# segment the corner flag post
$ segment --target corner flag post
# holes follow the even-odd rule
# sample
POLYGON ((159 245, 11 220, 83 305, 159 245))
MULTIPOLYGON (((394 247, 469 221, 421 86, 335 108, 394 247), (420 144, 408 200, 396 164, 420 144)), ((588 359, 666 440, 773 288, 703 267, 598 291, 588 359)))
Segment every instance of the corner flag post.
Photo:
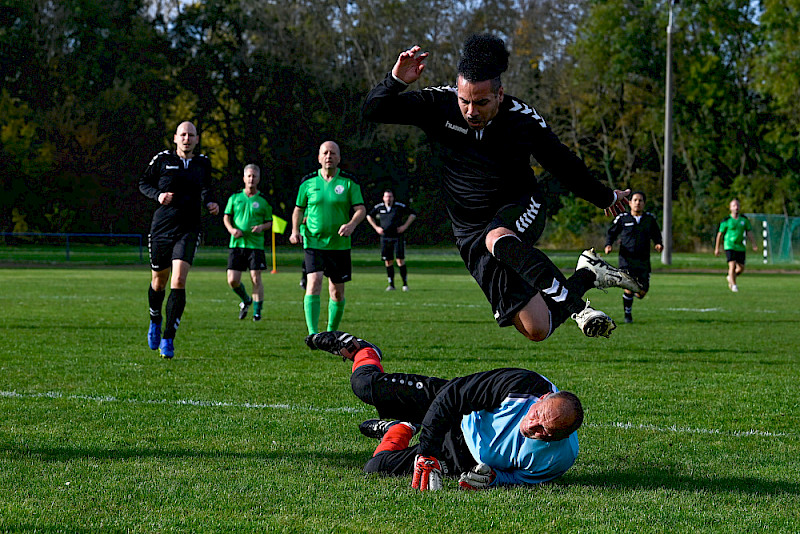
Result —
POLYGON ((283 234, 285 231, 287 225, 287 221, 278 217, 274 215, 272 218, 273 220, 271 236, 272 234, 272 259, 273 267, 271 273, 273 274, 277 273, 276 246, 276 233, 283 234))

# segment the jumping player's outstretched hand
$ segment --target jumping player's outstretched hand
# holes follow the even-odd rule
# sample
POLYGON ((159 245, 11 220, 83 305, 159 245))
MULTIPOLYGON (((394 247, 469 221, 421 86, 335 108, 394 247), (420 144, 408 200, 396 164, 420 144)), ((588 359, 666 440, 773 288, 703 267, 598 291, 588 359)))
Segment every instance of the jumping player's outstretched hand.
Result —
POLYGON ((623 191, 619 190, 615 190, 616 198, 617 200, 610 206, 604 209, 605 215, 614 217, 627 211, 627 207, 629 204, 628 198, 632 192, 629 188, 623 191))
POLYGON ((421 47, 415 45, 405 51, 401 52, 392 70, 393 75, 404 82, 410 84, 418 80, 425 67, 424 60, 429 56, 428 52, 424 52, 420 53, 421 47))

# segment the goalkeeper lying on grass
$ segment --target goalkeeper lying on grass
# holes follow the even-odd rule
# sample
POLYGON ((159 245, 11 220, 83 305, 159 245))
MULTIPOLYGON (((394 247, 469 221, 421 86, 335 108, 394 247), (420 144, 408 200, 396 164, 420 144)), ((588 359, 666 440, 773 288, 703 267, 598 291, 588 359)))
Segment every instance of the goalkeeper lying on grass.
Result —
POLYGON ((557 478, 573 465, 578 453, 577 431, 583 420, 583 410, 579 399, 572 393, 560 391, 544 377, 530 370, 505 368, 482 372, 450 380, 413 374, 384 372, 379 347, 349 334, 337 331, 314 334, 305 339, 308 346, 335 354, 353 362, 351 380, 352 389, 361 400, 376 407, 380 418, 363 422, 360 426, 362 434, 382 440, 364 468, 366 472, 398 475, 413 474, 412 487, 422 490, 442 489, 442 476, 460 474, 459 485, 465 489, 484 489, 498 485, 537 484, 557 478), (420 443, 409 448, 410 440, 418 431, 420 443))

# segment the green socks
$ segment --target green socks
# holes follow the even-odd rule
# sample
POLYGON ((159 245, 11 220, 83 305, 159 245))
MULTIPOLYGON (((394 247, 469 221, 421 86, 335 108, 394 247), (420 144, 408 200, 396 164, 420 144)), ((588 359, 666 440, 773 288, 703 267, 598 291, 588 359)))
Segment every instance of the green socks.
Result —
POLYGON ((342 318, 345 306, 345 301, 344 299, 340 301, 329 300, 328 307, 328 331, 337 331, 342 318))
MULTIPOLYGON (((320 295, 305 295, 304 300, 304 312, 309 335, 318 333, 317 327, 320 315, 320 295)), ((332 331, 337 330, 342 318, 345 306, 345 300, 339 301, 328 300, 328 319, 327 330, 332 331)))
POLYGON ((233 288, 234 293, 235 293, 241 298, 242 302, 246 304, 250 304, 251 299, 244 287, 244 285, 240 283, 239 287, 233 288))
POLYGON ((317 328, 320 312, 320 295, 305 295, 304 300, 304 312, 309 335, 318 333, 317 328))

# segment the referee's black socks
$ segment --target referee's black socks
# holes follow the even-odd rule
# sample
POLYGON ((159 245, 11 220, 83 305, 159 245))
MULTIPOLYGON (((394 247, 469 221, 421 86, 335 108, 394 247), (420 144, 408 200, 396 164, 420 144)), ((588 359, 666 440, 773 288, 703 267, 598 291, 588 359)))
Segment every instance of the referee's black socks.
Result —
POLYGON ((166 322, 163 334, 163 339, 174 339, 178 325, 180 324, 180 320, 186 304, 186 289, 170 289, 170 294, 167 299, 166 310, 166 322))
POLYGON ((151 322, 159 323, 160 324, 162 320, 162 306, 165 298, 166 292, 165 290, 159 291, 154 290, 150 283, 148 293, 149 313, 151 322))
POLYGON ((394 287, 394 277, 395 275, 394 264, 390 264, 392 265, 386 266, 387 278, 389 286, 394 287))

